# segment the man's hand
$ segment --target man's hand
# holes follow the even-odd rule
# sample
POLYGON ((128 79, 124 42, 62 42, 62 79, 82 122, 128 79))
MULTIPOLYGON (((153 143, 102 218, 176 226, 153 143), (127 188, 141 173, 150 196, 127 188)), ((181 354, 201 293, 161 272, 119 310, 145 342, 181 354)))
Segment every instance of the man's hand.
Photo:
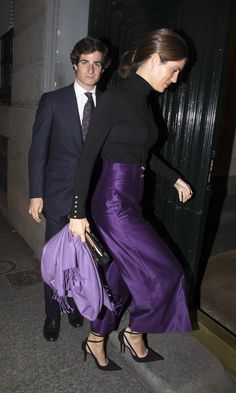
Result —
POLYGON ((32 198, 30 199, 29 210, 29 214, 31 214, 33 218, 36 222, 41 223, 42 219, 40 217, 41 212, 42 214, 43 206, 43 199, 41 198, 32 198))
POLYGON ((79 235, 81 238, 82 242, 84 242, 86 241, 85 236, 85 232, 88 231, 89 231, 89 223, 86 218, 78 219, 73 219, 71 218, 69 222, 69 229, 74 237, 79 235))
POLYGON ((177 190, 179 195, 179 200, 184 203, 192 197, 193 193, 191 187, 185 182, 180 178, 179 178, 174 185, 174 186, 177 190))

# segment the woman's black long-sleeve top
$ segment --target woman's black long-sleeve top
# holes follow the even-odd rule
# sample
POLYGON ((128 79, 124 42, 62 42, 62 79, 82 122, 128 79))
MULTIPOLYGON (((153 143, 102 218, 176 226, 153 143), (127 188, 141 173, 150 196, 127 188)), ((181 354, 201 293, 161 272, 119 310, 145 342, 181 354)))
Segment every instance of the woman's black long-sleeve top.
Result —
MULTIPOLYGON (((85 218, 85 205, 94 164, 100 151, 102 159, 114 163, 123 163, 146 164, 149 151, 156 141, 158 136, 158 132, 151 109, 148 103, 147 97, 152 90, 151 85, 140 76, 136 74, 132 74, 118 87, 112 88, 103 93, 93 114, 85 144, 80 159, 76 175, 73 204, 70 218, 85 218)), ((173 185, 179 177, 179 174, 169 167, 155 155, 151 155, 150 166, 155 173, 160 174, 167 178, 173 185)))

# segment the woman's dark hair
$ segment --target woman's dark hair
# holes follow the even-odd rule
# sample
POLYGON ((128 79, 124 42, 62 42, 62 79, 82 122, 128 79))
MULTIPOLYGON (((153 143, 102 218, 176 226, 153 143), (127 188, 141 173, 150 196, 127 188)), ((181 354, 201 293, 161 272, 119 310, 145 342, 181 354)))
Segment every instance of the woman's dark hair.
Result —
POLYGON ((76 43, 70 55, 70 57, 72 65, 77 65, 80 59, 81 54, 89 54, 94 52, 97 51, 101 52, 103 56, 102 66, 105 68, 109 65, 108 54, 108 49, 106 45, 99 39, 91 37, 86 37, 76 43))
POLYGON ((129 76, 132 71, 136 71, 144 62, 149 59, 153 53, 158 53, 162 62, 182 60, 188 57, 188 48, 186 43, 182 37, 176 32, 170 29, 166 28, 162 28, 154 31, 150 33, 139 43, 134 51, 125 52, 121 58, 118 72, 121 77, 125 78, 129 76))

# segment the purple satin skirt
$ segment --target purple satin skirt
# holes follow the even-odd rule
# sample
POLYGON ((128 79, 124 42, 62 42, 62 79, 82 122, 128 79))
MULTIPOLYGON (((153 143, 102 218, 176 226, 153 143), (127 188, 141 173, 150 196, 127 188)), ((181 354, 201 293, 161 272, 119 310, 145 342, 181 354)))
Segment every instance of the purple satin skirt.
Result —
POLYGON ((142 217, 140 203, 143 195, 144 177, 144 167, 138 164, 129 164, 104 162, 102 173, 95 192, 92 203, 92 213, 97 227, 113 259, 106 269, 105 274, 107 282, 111 290, 115 300, 120 306, 114 315, 108 309, 103 309, 96 320, 92 322, 91 329, 102 335, 108 334, 115 329, 119 315, 127 303, 127 298, 132 297, 128 307, 130 318, 129 325, 132 330, 144 333, 153 333, 187 331, 192 330, 186 301, 184 273, 180 265, 167 246, 147 220, 142 217))

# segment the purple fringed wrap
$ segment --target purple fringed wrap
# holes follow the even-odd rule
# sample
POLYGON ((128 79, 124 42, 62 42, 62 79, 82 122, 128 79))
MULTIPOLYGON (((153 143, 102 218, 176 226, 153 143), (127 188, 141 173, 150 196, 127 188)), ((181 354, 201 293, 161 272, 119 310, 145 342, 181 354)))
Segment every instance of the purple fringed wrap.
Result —
POLYGON ((102 284, 97 268, 96 264, 92 256, 86 243, 82 243, 80 236, 73 237, 70 232, 67 224, 62 230, 58 233, 44 246, 41 261, 41 271, 43 280, 54 289, 53 298, 58 301, 62 312, 70 312, 70 307, 67 301, 67 297, 73 297, 78 309, 83 316, 91 321, 95 320, 99 313, 103 305, 113 312, 115 308, 102 284))

